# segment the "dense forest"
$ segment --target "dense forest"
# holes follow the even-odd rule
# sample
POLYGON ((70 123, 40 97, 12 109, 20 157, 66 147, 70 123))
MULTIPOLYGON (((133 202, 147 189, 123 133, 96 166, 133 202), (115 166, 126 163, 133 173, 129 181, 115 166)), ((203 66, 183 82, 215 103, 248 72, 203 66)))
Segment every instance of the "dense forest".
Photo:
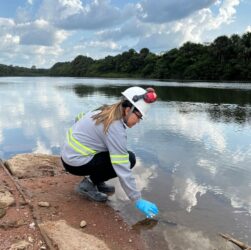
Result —
POLYGON ((11 66, 13 65, 8 66, 6 65, 0 64, 0 76, 45 76, 49 75, 49 70, 47 69, 36 69, 36 67, 34 66, 30 68, 21 67, 17 66, 11 66))
POLYGON ((217 38, 210 44, 199 44, 187 42, 179 48, 175 48, 169 51, 157 55, 153 53, 147 48, 143 48, 138 52, 132 49, 115 56, 108 56, 103 59, 95 60, 89 57, 81 55, 77 56, 72 62, 58 62, 49 69, 30 69, 10 66, 0 65, 0 76, 7 75, 38 75, 61 76, 92 77, 121 77, 144 78, 178 80, 199 80, 212 81, 216 80, 239 81, 251 81, 251 32, 247 32, 241 36, 235 34, 230 37, 226 36, 221 36, 217 38))

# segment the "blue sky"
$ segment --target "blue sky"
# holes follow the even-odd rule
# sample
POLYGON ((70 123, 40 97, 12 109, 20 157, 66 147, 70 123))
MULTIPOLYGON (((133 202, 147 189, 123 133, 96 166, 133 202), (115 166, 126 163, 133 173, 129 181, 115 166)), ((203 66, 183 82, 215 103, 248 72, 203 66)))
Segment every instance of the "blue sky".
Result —
POLYGON ((211 42, 220 35, 242 34, 251 30, 251 20, 249 16, 251 12, 251 0, 245 0, 132 0, 128 1, 118 0, 9 0, 0 2, 0 64, 15 65, 29 67, 33 65, 44 68, 51 67, 55 62, 71 61, 78 55, 86 55, 95 59, 102 58, 108 55, 116 55, 131 48, 138 51, 145 46, 155 53, 161 53, 180 46, 187 41, 200 43, 211 42))

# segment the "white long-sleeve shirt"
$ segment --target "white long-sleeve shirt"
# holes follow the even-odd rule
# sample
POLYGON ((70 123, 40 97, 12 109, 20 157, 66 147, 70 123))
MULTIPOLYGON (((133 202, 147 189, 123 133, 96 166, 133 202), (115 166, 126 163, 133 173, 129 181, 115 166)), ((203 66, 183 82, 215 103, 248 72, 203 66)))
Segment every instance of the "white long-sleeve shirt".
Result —
POLYGON ((94 120, 91 117, 97 112, 89 112, 72 126, 70 134, 68 134, 68 140, 64 145, 61 152, 62 159, 69 165, 77 167, 85 165, 93 158, 96 153, 109 151, 110 156, 113 167, 127 196, 132 200, 136 200, 141 198, 141 194, 136 187, 136 182, 131 170, 127 146, 127 141, 126 128, 122 120, 117 120, 111 123, 107 132, 105 134, 103 124, 96 125, 94 120), (78 143, 85 146, 81 147, 78 143))

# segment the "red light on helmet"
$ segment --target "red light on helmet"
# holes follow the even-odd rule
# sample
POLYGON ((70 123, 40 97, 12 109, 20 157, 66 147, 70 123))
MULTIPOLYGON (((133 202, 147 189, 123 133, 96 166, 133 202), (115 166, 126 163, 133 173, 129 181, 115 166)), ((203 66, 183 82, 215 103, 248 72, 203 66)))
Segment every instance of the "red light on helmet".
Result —
POLYGON ((154 89, 152 88, 147 88, 146 90, 147 92, 145 94, 141 95, 136 95, 131 99, 135 102, 136 102, 141 99, 142 99, 147 103, 152 103, 156 101, 157 99, 157 95, 154 89))
POLYGON ((154 89, 152 88, 148 88, 146 89, 147 93, 144 95, 144 99, 146 103, 152 103, 156 101, 157 99, 157 95, 154 89))

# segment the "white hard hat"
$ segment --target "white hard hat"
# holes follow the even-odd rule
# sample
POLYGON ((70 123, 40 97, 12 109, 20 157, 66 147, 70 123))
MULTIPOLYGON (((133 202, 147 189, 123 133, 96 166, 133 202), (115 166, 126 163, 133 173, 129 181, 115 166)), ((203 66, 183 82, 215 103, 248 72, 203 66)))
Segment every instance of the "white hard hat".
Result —
POLYGON ((157 96, 154 90, 155 89, 149 88, 146 90, 140 87, 134 86, 136 87, 131 87, 122 92, 122 94, 142 115, 144 117, 149 109, 152 102, 154 102, 157 98, 157 96), (146 100, 146 94, 151 91, 151 95, 150 99, 153 98, 152 100, 146 100))

